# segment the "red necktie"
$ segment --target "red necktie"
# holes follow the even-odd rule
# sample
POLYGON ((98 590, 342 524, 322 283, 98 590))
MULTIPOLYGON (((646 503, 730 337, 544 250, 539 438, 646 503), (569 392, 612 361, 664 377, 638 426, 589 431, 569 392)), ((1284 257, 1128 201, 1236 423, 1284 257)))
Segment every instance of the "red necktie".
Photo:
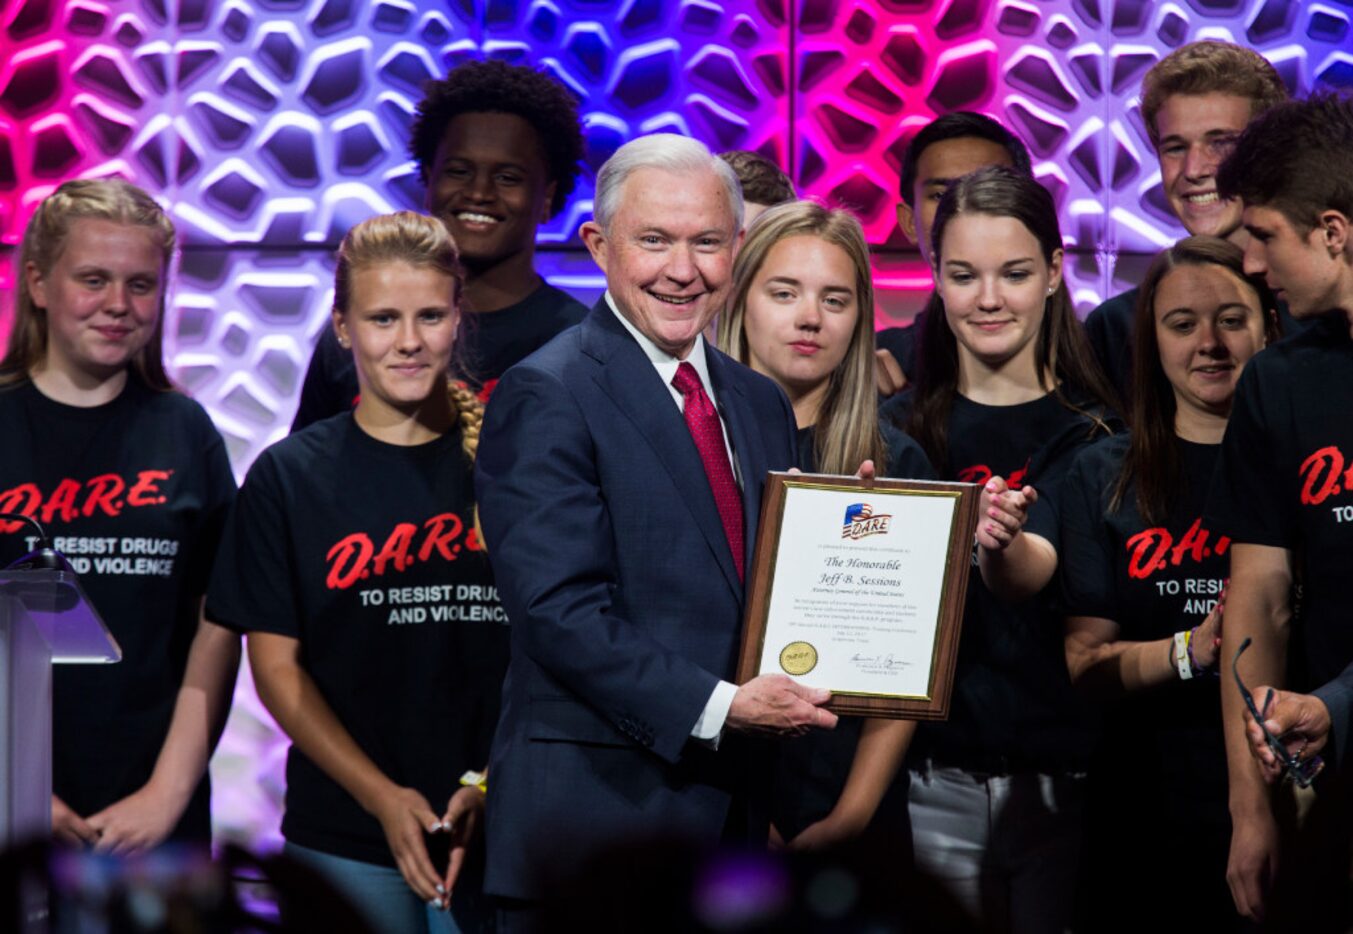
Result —
POLYGON ((671 383, 684 397, 683 414, 703 463, 740 580, 744 578, 744 545, 742 503, 741 494, 734 478, 719 416, 702 384, 698 373, 689 362, 681 362, 671 383))

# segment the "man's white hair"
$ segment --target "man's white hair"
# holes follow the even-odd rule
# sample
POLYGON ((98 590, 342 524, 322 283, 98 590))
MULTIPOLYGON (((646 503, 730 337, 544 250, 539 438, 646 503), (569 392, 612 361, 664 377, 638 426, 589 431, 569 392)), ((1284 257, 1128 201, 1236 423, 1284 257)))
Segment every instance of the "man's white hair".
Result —
POLYGON ((713 154, 705 144, 685 136, 667 133, 655 133, 636 138, 621 146, 603 165, 598 173, 593 206, 594 221, 607 231, 620 206, 620 193, 626 179, 639 168, 654 168, 677 174, 713 171, 726 190, 735 222, 733 230, 741 230, 744 212, 741 185, 732 168, 713 154))

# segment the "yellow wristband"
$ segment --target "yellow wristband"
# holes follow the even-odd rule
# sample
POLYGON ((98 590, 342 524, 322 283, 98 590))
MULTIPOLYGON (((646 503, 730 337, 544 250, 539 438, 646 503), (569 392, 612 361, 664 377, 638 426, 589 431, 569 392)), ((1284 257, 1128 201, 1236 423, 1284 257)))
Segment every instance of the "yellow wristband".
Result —
POLYGON ((470 786, 477 787, 482 793, 487 794, 487 777, 486 773, 472 770, 468 770, 459 778, 459 784, 463 786, 470 786))

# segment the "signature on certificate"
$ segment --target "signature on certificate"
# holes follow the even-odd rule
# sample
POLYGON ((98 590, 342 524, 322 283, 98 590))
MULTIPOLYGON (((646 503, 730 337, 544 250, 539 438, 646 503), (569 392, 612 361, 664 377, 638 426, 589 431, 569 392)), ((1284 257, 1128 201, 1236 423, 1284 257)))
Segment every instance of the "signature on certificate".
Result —
POLYGON ((891 654, 881 655, 865 655, 856 653, 849 660, 859 668, 865 670, 894 670, 904 668, 907 663, 891 654))

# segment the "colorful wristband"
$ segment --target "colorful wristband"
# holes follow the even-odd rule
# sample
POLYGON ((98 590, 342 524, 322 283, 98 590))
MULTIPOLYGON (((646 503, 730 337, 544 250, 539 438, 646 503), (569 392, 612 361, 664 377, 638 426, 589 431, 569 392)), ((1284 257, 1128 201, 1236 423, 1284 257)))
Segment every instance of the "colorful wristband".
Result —
POLYGON ((487 794, 487 777, 486 773, 472 770, 468 770, 459 778, 459 784, 468 787, 470 786, 477 787, 482 793, 487 794))
POLYGON ((1194 675, 1197 676, 1204 674, 1208 668, 1197 663, 1192 646, 1192 637, 1196 630, 1196 626, 1195 629, 1190 630, 1187 641, 1187 656, 1190 667, 1194 675))

